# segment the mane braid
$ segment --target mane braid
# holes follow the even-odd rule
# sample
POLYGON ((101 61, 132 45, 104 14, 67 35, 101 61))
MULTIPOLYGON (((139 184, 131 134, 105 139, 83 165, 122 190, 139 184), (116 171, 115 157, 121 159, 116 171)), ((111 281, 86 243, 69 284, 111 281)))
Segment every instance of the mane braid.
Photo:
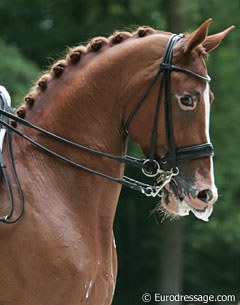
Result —
POLYGON ((118 44, 127 39, 133 36, 132 35, 132 34, 128 32, 116 32, 111 36, 109 37, 109 41, 110 45, 113 45, 118 44))
MULTIPOLYGON (((31 90, 24 98, 24 102, 16 111, 16 115, 24 119, 27 110, 33 107, 38 96, 46 91, 50 82, 54 81, 54 79, 60 78, 63 73, 67 67, 73 65, 77 65, 82 59, 85 55, 91 52, 97 53, 104 46, 114 47, 116 45, 125 41, 130 38, 141 38, 151 34, 160 32, 150 27, 142 26, 132 32, 122 31, 117 31, 107 38, 103 37, 96 37, 90 40, 87 46, 82 45, 70 48, 69 48, 65 59, 59 60, 53 64, 49 71, 41 76, 36 82, 36 84, 31 90)), ((17 122, 11 121, 11 125, 17 126, 17 122)))
POLYGON ((99 51, 102 47, 103 46, 108 44, 108 39, 104 37, 96 37, 91 40, 87 46, 87 52, 95 52, 99 51))
POLYGON ((66 57, 66 59, 68 63, 69 64, 73 64, 73 65, 78 63, 83 55, 87 53, 87 50, 85 46, 78 46, 74 48, 70 48, 66 57))

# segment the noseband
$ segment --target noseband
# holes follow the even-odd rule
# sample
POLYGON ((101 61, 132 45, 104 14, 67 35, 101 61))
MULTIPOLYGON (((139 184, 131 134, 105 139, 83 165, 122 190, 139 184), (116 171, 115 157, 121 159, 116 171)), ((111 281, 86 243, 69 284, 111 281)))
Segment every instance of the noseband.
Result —
POLYGON ((141 98, 129 116, 124 127, 125 134, 128 134, 128 128, 138 110, 149 94, 153 86, 161 75, 159 90, 157 101, 150 146, 150 153, 148 159, 140 159, 129 156, 116 156, 87 147, 59 136, 39 127, 13 114, 14 110, 8 105, 4 92, 0 90, 0 130, 6 130, 7 135, 8 153, 11 166, 11 170, 19 193, 20 203, 18 215, 13 220, 14 208, 14 198, 10 180, 6 168, 1 147, 0 148, 0 165, 9 195, 9 210, 7 214, 0 217, 0 221, 9 224, 14 223, 22 217, 24 209, 24 196, 15 169, 11 141, 11 132, 15 133, 31 143, 38 148, 54 157, 66 162, 79 169, 87 171, 91 173, 115 182, 152 197, 160 196, 165 185, 169 183, 173 177, 179 174, 179 170, 177 166, 179 160, 195 159, 214 155, 212 143, 205 143, 176 149, 173 132, 173 124, 171 110, 171 96, 170 79, 172 71, 184 73, 206 82, 210 82, 210 77, 201 75, 187 69, 176 66, 171 63, 172 59, 173 47, 183 36, 174 34, 170 37, 163 60, 156 74, 152 80, 141 98), (157 184, 150 185, 134 179, 125 176, 122 178, 116 178, 82 165, 46 147, 28 136, 10 124, 10 119, 29 128, 36 130, 49 137, 78 149, 101 156, 138 168, 148 177, 157 177, 157 184), (157 136, 157 132, 160 104, 163 88, 165 92, 165 112, 166 132, 168 148, 168 152, 160 158, 155 155, 157 136))

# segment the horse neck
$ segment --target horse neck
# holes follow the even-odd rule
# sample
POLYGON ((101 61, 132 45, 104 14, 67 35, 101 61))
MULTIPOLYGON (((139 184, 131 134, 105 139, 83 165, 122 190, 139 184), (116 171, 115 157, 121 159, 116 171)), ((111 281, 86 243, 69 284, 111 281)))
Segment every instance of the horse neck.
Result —
MULTIPOLYGON (((26 119, 32 121, 38 125, 50 131, 86 146, 115 155, 123 155, 126 150, 126 138, 123 134, 122 127, 126 102, 130 100, 135 103, 138 93, 142 91, 142 87, 152 76, 156 70, 155 60, 160 57, 158 51, 154 59, 146 57, 146 48, 133 40, 122 45, 104 50, 99 54, 88 53, 88 57, 81 67, 75 66, 67 67, 61 77, 49 83, 47 89, 38 95, 33 108, 28 110, 26 114, 26 119)), ((81 206, 85 211, 84 218, 87 219, 86 214, 95 212, 96 219, 102 213, 113 221, 117 202, 121 187, 115 183, 94 175, 74 168, 57 160, 38 150, 34 149, 34 155, 33 162, 29 162, 29 156, 26 152, 33 148, 26 142, 14 136, 16 157, 21 160, 19 172, 28 172, 28 180, 37 181, 30 186, 26 183, 24 187, 29 194, 29 198, 34 197, 34 201, 42 200, 44 193, 54 201, 76 211, 82 211, 81 206)), ((108 159, 74 149, 61 143, 50 140, 37 133, 33 136, 42 143, 61 154, 69 157, 80 164, 115 177, 123 177, 124 166, 108 159)), ((24 126, 23 131, 29 133, 24 126)))

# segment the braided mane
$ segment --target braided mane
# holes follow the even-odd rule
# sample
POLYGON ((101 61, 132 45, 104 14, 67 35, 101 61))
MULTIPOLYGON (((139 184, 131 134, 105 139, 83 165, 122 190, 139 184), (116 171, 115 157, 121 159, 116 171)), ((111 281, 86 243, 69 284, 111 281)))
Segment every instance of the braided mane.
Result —
MULTIPOLYGON (((148 35, 161 32, 150 27, 141 26, 136 30, 130 33, 125 31, 120 32, 118 31, 113 34, 108 38, 102 37, 95 37, 85 46, 82 45, 71 48, 69 48, 67 53, 65 59, 61 59, 54 63, 48 72, 44 74, 37 80, 35 85, 28 94, 24 97, 24 102, 16 111, 16 113, 19 117, 24 118, 27 110, 33 107, 36 100, 38 96, 46 91, 50 82, 52 82, 63 74, 67 66, 76 65, 83 59, 85 55, 91 52, 97 53, 103 46, 107 46, 112 47, 130 38, 139 38, 144 37, 148 35)), ((12 124, 16 125, 16 123, 12 120, 12 124)))

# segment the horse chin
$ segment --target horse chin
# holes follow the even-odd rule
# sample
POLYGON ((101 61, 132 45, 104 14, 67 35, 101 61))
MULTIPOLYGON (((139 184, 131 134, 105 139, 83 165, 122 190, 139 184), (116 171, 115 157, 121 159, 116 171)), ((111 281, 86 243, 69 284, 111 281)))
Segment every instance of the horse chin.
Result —
POLYGON ((171 191, 168 186, 166 186, 163 192, 161 203, 161 207, 165 210, 165 214, 171 217, 171 218, 175 218, 179 216, 188 216, 191 211, 194 215, 194 216, 203 221, 208 222, 213 210, 213 206, 214 205, 210 204, 203 210, 199 210, 195 208, 191 204, 191 197, 186 197, 182 198, 171 191))

